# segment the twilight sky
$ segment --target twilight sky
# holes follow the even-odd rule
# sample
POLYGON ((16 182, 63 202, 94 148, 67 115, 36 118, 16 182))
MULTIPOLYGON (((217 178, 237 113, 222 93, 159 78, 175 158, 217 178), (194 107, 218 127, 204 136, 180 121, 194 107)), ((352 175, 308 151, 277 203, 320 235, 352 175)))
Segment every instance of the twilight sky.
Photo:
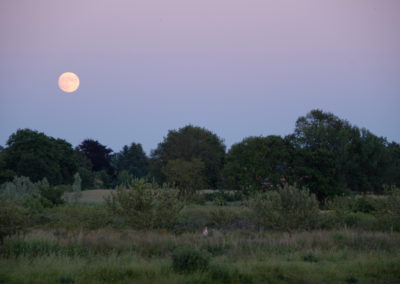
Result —
POLYGON ((0 5, 0 145, 4 145, 9 135, 19 128, 36 129, 51 136, 65 139, 76 146, 85 138, 93 138, 119 152, 123 145, 133 142, 141 143, 147 152, 156 147, 170 129, 177 129, 189 123, 207 128, 222 137, 228 146, 248 136, 277 134, 286 135, 293 131, 296 119, 316 107, 331 112, 358 126, 367 128, 377 135, 400 142, 400 0, 223 0, 96 0, 92 1, 18 0, 1 0, 0 5), (67 94, 57 88, 58 75, 66 71, 74 72, 80 76, 81 85, 78 92, 67 94))

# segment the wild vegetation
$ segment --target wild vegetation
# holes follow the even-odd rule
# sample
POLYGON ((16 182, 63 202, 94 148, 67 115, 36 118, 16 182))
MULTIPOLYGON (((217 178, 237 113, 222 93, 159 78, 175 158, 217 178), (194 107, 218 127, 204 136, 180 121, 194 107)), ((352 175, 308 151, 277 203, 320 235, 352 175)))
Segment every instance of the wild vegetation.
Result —
POLYGON ((234 145, 226 152, 221 138, 206 129, 192 126, 171 131, 148 158, 139 144, 133 143, 117 154, 96 140, 85 140, 75 149, 68 143, 31 130, 20 130, 12 134, 0 156, 0 283, 291 283, 397 283, 400 278, 400 146, 349 124, 333 115, 316 110, 298 119, 293 135, 286 136, 250 137, 234 145), (108 191, 103 199, 95 195, 108 191))

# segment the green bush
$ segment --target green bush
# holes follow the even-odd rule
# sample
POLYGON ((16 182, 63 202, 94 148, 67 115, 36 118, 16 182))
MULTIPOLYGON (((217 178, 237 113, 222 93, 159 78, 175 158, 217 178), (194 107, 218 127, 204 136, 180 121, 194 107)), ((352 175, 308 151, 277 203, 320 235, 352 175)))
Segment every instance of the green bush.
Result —
POLYGON ((113 218, 106 209, 104 205, 85 205, 79 204, 77 205, 68 205, 56 207, 46 210, 42 215, 47 221, 47 227, 55 229, 80 230, 82 229, 87 230, 93 230, 102 228, 107 226, 113 222, 113 218))
POLYGON ((229 209, 231 208, 220 208, 210 210, 210 214, 211 220, 214 225, 219 228, 226 228, 233 224, 233 223, 239 219, 239 218, 235 211, 231 210, 229 209))
POLYGON ((365 213, 360 212, 356 212, 356 213, 351 212, 349 213, 344 215, 343 217, 343 221, 346 226, 352 228, 356 229, 369 230, 373 230, 377 229, 377 220, 373 215, 365 213))
POLYGON ((5 238, 9 236, 23 232, 27 228, 26 218, 22 209, 18 206, 13 203, 5 201, 0 201, 0 244, 2 244, 5 238))
POLYGON ((391 188, 387 196, 382 197, 377 200, 377 212, 375 213, 377 217, 381 222, 382 229, 386 230, 395 231, 400 231, 400 188, 391 188))
POLYGON ((329 200, 326 204, 326 208, 335 214, 336 223, 335 227, 348 227, 367 230, 400 231, 400 189, 393 188, 387 192, 387 195, 381 196, 355 195, 357 196, 339 196, 329 200))
POLYGON ((336 211, 338 213, 352 212, 357 213, 357 212, 366 213, 374 213, 377 209, 377 199, 371 196, 365 195, 357 195, 353 196, 337 196, 327 201, 325 206, 328 209, 336 211))
POLYGON ((172 267, 175 272, 180 273, 191 273, 197 271, 206 271, 209 265, 210 258, 208 253, 196 249, 190 248, 178 248, 173 252, 172 257, 172 267))
POLYGON ((338 218, 335 212, 333 211, 322 211, 318 216, 315 223, 314 229, 322 229, 326 230, 329 229, 333 229, 339 227, 340 222, 341 222, 338 218))
POLYGON ((354 212, 369 213, 376 211, 376 203, 374 199, 370 197, 364 195, 357 198, 356 198, 354 206, 354 212))
POLYGON ((5 183, 0 186, 0 198, 7 200, 18 201, 23 200, 26 196, 33 195, 40 195, 39 186, 49 186, 47 179, 42 179, 44 180, 34 183, 32 182, 29 177, 22 177, 24 176, 19 177, 15 176, 12 181, 5 183))
POLYGON ((183 207, 183 203, 177 198, 177 191, 164 188, 154 188, 154 184, 149 184, 141 180, 135 180, 129 188, 119 188, 107 198, 105 200, 106 206, 110 212, 116 216, 120 216, 124 217, 130 226, 137 229, 166 228, 180 212, 183 207))
POLYGON ((54 187, 50 186, 40 186, 39 189, 42 200, 44 207, 50 207, 60 205, 64 203, 64 201, 62 198, 62 196, 64 192, 66 187, 64 186, 58 186, 54 187))
POLYGON ((250 203, 256 225, 260 228, 269 228, 288 231, 290 233, 294 230, 300 230, 312 228, 316 222, 319 212, 318 203, 315 195, 311 194, 308 189, 300 189, 294 186, 289 186, 289 185, 277 190, 256 195, 254 199, 250 203))

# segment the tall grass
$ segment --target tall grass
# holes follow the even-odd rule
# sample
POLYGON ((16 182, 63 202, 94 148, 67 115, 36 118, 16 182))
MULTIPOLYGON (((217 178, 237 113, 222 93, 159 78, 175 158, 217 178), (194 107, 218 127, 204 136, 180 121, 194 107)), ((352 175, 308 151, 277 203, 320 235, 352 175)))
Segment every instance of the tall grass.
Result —
POLYGON ((147 283, 263 283, 333 283, 351 281, 358 281, 362 283, 373 283, 381 279, 385 279, 384 283, 395 283, 394 279, 400 279, 400 233, 357 232, 345 230, 337 231, 320 231, 296 233, 290 235, 283 233, 237 231, 225 232, 214 231, 211 236, 205 237, 200 234, 189 233, 178 235, 171 234, 166 231, 151 231, 147 232, 128 230, 121 231, 107 230, 96 230, 73 236, 59 236, 50 231, 35 231, 24 237, 16 237, 6 240, 0 251, 0 281, 14 283, 128 283, 132 281, 147 283), (171 257, 174 251, 181 247, 190 247, 199 251, 205 251, 212 257, 208 269, 189 274, 175 273, 172 269, 171 257))

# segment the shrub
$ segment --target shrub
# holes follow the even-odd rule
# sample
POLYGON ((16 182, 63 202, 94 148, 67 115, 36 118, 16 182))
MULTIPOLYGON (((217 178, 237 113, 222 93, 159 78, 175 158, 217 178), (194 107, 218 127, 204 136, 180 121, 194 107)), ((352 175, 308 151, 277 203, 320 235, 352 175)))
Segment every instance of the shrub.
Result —
POLYGON ((212 223, 218 227, 221 228, 225 228, 231 225, 236 221, 238 220, 238 217, 235 211, 231 210, 227 208, 218 208, 210 211, 210 215, 212 223))
POLYGON ((62 185, 54 187, 50 186, 46 178, 33 184, 28 177, 14 177, 13 182, 8 182, 0 186, 0 196, 2 199, 12 201, 28 209, 30 213, 35 213, 42 212, 44 208, 56 206, 64 203, 62 196, 64 191, 68 191, 71 187, 67 185, 62 185))
POLYGON ((359 197, 355 199, 354 209, 354 212, 369 213, 373 213, 376 209, 376 205, 374 200, 370 197, 363 195, 364 196, 359 196, 359 197))
POLYGON ((308 189, 299 189, 294 186, 287 185, 275 191, 269 191, 265 193, 256 195, 254 199, 249 203, 256 223, 259 228, 269 228, 288 231, 290 235, 292 230, 307 229, 313 226, 319 213, 318 204, 315 195, 311 194, 308 189))
POLYGON ((22 232, 26 229, 26 219, 23 212, 21 208, 17 206, 13 203, 4 201, 0 201, 0 244, 2 244, 5 238, 12 235, 22 232))
POLYGON ((114 215, 124 217, 132 228, 140 229, 165 228, 179 213, 183 207, 183 203, 178 200, 177 191, 164 188, 155 188, 153 184, 144 183, 144 180, 135 180, 129 188, 118 188, 115 193, 113 193, 105 199, 106 206, 114 215))
POLYGON ((384 198, 380 198, 377 202, 377 210, 376 215, 381 221, 383 226, 392 231, 400 231, 400 188, 392 188, 384 198))
POLYGON ((208 253, 196 249, 190 248, 178 248, 173 252, 172 257, 172 267, 175 272, 180 273, 191 273, 197 271, 204 271, 208 269, 210 258, 208 253))
POLYGON ((36 183, 32 182, 29 177, 22 177, 24 176, 19 177, 15 176, 11 182, 6 182, 0 186, 0 196, 4 199, 9 200, 13 200, 18 201, 23 199, 29 195, 40 195, 39 188, 41 186, 49 186, 48 181, 45 179, 36 183))
POLYGON ((44 207, 51 207, 63 204, 65 202, 62 198, 62 196, 65 190, 65 186, 59 186, 55 187, 49 186, 40 186, 39 189, 42 200, 44 207))
POLYGON ((365 230, 373 230, 378 228, 377 224, 377 220, 373 215, 365 213, 360 212, 356 212, 356 213, 351 212, 344 215, 342 220, 346 226, 347 227, 355 228, 365 230))
POLYGON ((341 221, 340 221, 334 211, 322 211, 318 216, 315 224, 314 229, 331 229, 336 228, 341 221))
POLYGON ((87 205, 75 204, 73 205, 68 205, 56 207, 51 209, 47 210, 45 215, 43 216, 48 218, 46 226, 54 229, 73 230, 93 230, 105 227, 112 223, 112 217, 103 205, 87 205))
POLYGON ((351 212, 358 213, 356 212, 367 213, 372 213, 376 211, 377 202, 376 198, 370 196, 364 195, 357 195, 355 196, 337 196, 332 199, 326 201, 326 205, 327 209, 333 210, 337 212, 338 214, 342 214, 347 212, 351 212))

